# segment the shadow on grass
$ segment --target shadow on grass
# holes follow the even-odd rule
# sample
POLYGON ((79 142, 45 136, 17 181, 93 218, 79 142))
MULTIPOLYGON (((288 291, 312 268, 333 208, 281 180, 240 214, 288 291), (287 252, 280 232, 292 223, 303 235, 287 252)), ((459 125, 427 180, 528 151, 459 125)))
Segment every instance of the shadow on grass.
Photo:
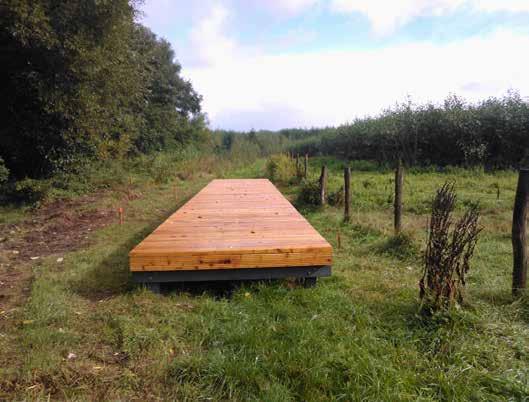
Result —
MULTIPOLYGON (((151 232, 153 228, 147 228, 131 236, 113 252, 103 259, 100 263, 88 268, 80 277, 73 280, 70 284, 71 289, 78 294, 87 299, 94 301, 127 293, 146 286, 142 284, 134 283, 129 268, 128 252, 151 232)), ((161 283, 161 294, 180 293, 186 293, 192 296, 199 296, 208 295, 216 299, 230 298, 234 292, 244 287, 257 291, 262 284, 273 285, 283 285, 290 288, 303 287, 303 281, 292 279, 279 279, 277 280, 244 280, 222 281, 186 282, 176 283, 178 282, 161 283)))
POLYGON ((125 293, 134 289, 134 285, 131 280, 131 274, 129 268, 128 252, 144 238, 148 231, 146 230, 135 234, 128 239, 109 255, 102 259, 99 263, 87 268, 80 277, 73 280, 70 285, 72 290, 83 297, 93 301, 125 293))
MULTIPOLYGON (((190 195, 179 202, 175 207, 165 213, 157 220, 140 230, 133 232, 124 240, 116 245, 113 251, 98 262, 86 268, 79 277, 72 280, 70 284, 71 289, 78 294, 90 300, 99 300, 106 297, 110 297, 129 292, 140 287, 132 282, 132 276, 129 267, 129 259, 128 255, 131 250, 144 239, 173 213, 193 196, 190 195)), ((97 249, 101 247, 101 241, 90 249, 88 253, 97 254, 97 249)))
POLYGON ((245 280, 215 281, 191 282, 176 282, 162 283, 160 290, 162 294, 181 293, 185 293, 194 296, 201 296, 206 295, 216 299, 230 299, 234 293, 241 289, 245 289, 252 293, 259 293, 265 287, 276 287, 281 286, 288 289, 303 288, 308 288, 318 286, 317 283, 304 282, 303 278, 283 278, 281 279, 267 279, 245 280))
POLYGON ((292 205, 304 216, 306 216, 310 214, 314 214, 322 211, 324 207, 320 205, 316 205, 307 203, 299 200, 299 197, 297 197, 293 200, 292 205))

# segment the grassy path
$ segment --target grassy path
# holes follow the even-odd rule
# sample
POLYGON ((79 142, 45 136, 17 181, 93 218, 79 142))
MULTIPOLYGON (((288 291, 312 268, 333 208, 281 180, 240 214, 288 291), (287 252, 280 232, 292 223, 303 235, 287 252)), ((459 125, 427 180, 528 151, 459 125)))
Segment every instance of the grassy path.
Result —
MULTIPOLYGON (((304 400, 522 400, 529 395, 529 308, 527 300, 513 303, 510 297, 510 219, 515 181, 515 174, 477 175, 468 172, 407 174, 406 178, 404 220, 407 235, 397 239, 391 236, 391 173, 353 171, 353 223, 348 225, 341 224, 341 212, 331 207, 322 210, 298 207, 317 229, 336 246, 336 234, 340 232, 342 248, 336 251, 334 275, 311 289, 298 288, 288 282, 242 286, 227 297, 217 291, 173 293, 161 296, 130 285, 126 256, 130 248, 214 176, 206 173, 178 182, 175 202, 175 182, 155 186, 147 181, 137 184, 135 197, 127 203, 125 225, 112 224, 92 234, 90 247, 64 255, 64 262, 57 264, 57 256, 46 257, 33 266, 34 278, 29 301, 13 315, 0 339, 0 368, 0 398, 17 399, 55 398, 92 399, 263 400, 269 401, 304 400), (479 198, 483 206, 485 227, 468 281, 468 305, 453 314, 427 321, 417 315, 420 259, 428 201, 437 185, 449 178, 456 178, 462 206, 479 198), (496 199, 497 185, 501 190, 500 199, 496 199)), ((262 174, 262 161, 246 169, 223 171, 225 177, 254 177, 262 174)), ((340 186, 340 163, 326 160, 331 169, 331 190, 340 186)), ((294 201, 297 186, 281 186, 281 190, 294 201)), ((107 197, 98 202, 114 205, 116 200, 107 197)), ((316 178, 317 165, 310 168, 316 178)))

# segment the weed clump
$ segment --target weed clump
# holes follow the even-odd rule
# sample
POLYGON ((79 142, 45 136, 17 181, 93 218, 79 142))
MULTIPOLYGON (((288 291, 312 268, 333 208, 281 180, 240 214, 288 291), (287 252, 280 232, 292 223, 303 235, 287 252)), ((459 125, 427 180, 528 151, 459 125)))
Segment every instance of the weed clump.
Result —
POLYGON ((423 275, 419 283, 420 291, 420 298, 430 311, 447 310, 456 303, 462 303, 464 298, 465 276, 470 268, 470 262, 479 234, 482 229, 478 224, 480 213, 477 205, 472 205, 458 221, 454 223, 452 216, 456 202, 456 195, 453 183, 446 182, 437 192, 432 204, 432 210, 429 228, 429 233, 425 257, 423 275))
POLYGON ((311 181, 304 181, 301 186, 298 197, 298 203, 305 205, 311 205, 315 206, 320 204, 320 188, 319 183, 311 181))
MULTIPOLYGON (((321 191, 319 182, 309 181, 303 181, 300 187, 299 194, 297 200, 299 204, 306 205, 317 206, 321 204, 320 191, 321 191)), ((343 186, 335 191, 329 193, 327 199, 327 203, 332 206, 343 206, 345 197, 344 192, 343 186)))
POLYGON ((289 183, 295 178, 296 174, 296 166, 294 161, 288 156, 284 154, 277 154, 271 156, 268 160, 266 166, 266 176, 272 181, 276 183, 289 183))

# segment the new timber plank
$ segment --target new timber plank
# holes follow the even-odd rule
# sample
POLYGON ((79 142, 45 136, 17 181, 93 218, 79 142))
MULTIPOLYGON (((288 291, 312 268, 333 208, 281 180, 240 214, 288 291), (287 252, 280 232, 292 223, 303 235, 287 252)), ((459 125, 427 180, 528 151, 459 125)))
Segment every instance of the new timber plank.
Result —
POLYGON ((332 263, 332 247, 306 220, 274 186, 271 182, 265 179, 232 179, 212 181, 163 223, 130 252, 130 270, 134 273, 185 271, 210 271, 215 277, 224 270, 240 270, 246 277, 248 269, 262 269, 268 272, 266 277, 283 269, 300 268, 295 272, 317 272, 321 276, 331 272, 329 267, 332 263), (312 266, 315 270, 306 270, 312 266))

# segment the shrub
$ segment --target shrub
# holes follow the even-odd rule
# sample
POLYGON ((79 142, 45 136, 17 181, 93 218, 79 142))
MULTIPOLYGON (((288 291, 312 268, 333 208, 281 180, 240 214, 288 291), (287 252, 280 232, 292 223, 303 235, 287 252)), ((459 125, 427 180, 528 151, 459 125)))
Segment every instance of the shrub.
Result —
POLYGON ((419 283, 420 291, 420 297, 429 309, 431 311, 447 309, 458 303, 463 303, 465 280, 465 276, 470 267, 470 261, 481 229, 478 225, 480 213, 477 205, 471 206, 466 212, 461 219, 457 221, 452 229, 453 222, 452 215, 456 202, 456 195, 453 184, 447 182, 439 189, 433 201, 429 230, 429 235, 425 257, 423 275, 419 283))
POLYGON ((6 183, 9 177, 9 171, 5 165, 4 162, 4 161, 0 156, 0 186, 5 183, 6 183))
POLYGON ((298 197, 298 203, 308 205, 312 205, 316 206, 320 204, 320 188, 318 182, 304 181, 300 187, 300 191, 298 197))
MULTIPOLYGON (((297 200, 299 204, 310 205, 316 206, 320 205, 320 187, 319 182, 315 181, 313 182, 307 181, 303 181, 301 185, 299 194, 297 200)), ((342 206, 344 203, 344 191, 343 186, 337 190, 333 192, 329 192, 327 199, 327 204, 334 206, 342 206)))
POLYGON ((291 158, 284 154, 277 154, 271 156, 268 161, 266 165, 266 174, 268 178, 274 182, 287 183, 291 182, 295 178, 296 174, 296 169, 295 162, 291 158))
POLYGON ((150 170, 150 174, 155 184, 165 184, 171 180, 175 175, 174 171, 175 167, 170 155, 159 153, 151 159, 150 170))
POLYGON ((26 178, 15 183, 13 198, 18 201, 31 203, 35 203, 45 198, 50 188, 50 184, 49 181, 26 178))

